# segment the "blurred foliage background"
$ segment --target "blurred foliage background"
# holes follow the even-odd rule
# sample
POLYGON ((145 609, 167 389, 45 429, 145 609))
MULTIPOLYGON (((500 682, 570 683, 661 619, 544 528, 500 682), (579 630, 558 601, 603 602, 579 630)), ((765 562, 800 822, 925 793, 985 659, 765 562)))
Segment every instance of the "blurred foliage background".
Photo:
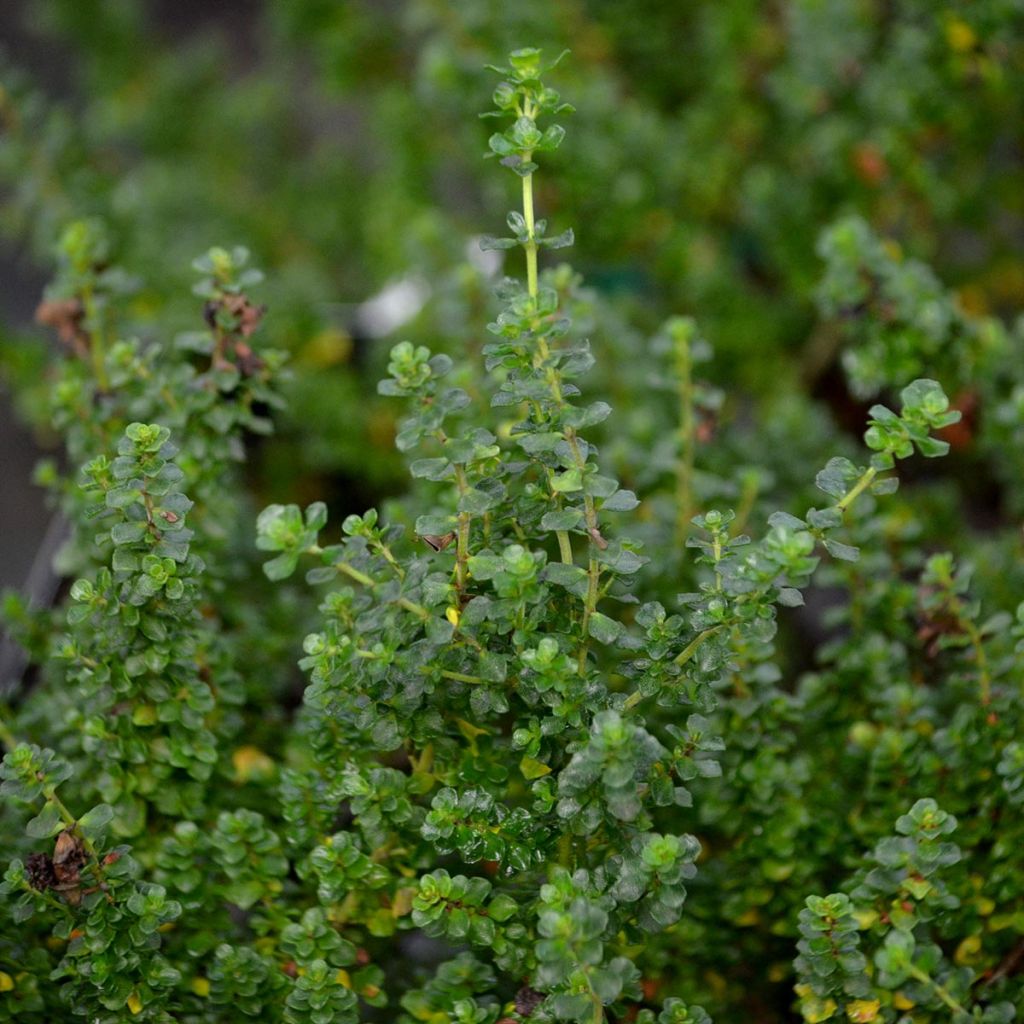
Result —
POLYGON ((437 351, 478 345, 495 267, 479 258, 474 240, 509 203, 501 177, 489 174, 483 155, 488 125, 476 119, 491 87, 482 65, 516 45, 572 50, 559 86, 579 111, 538 202, 552 222, 577 225, 577 246, 571 258, 605 304, 593 337, 607 379, 592 386, 634 397, 635 356, 668 314, 693 313, 718 354, 707 375, 767 420, 795 414, 798 435, 818 415, 805 400, 823 400, 839 424, 860 425, 861 409, 850 399, 837 363, 839 332, 820 325, 813 300, 823 270, 815 242, 841 214, 858 213, 902 250, 930 262, 967 312, 1006 314, 1017 307, 1024 291, 1024 25, 1020 0, 787 0, 665 3, 660 0, 8 0, 0 14, 0 238, 5 262, 0 368, 21 417, 45 448, 51 441, 41 402, 49 332, 30 322, 60 229, 74 217, 99 216, 109 226, 113 260, 136 276, 128 332, 153 339, 195 326, 190 260, 212 244, 245 244, 267 271, 265 342, 291 351, 289 407, 274 438, 260 444, 251 477, 260 501, 328 495, 343 509, 360 509, 401 488, 404 475, 393 453, 393 411, 376 398, 383 355, 398 336, 421 340, 437 351))
MULTIPOLYGON (((517 46, 572 51, 556 72, 557 87, 576 107, 567 139, 539 180, 540 215, 577 231, 571 259, 587 287, 566 270, 552 275, 566 307, 598 356, 586 392, 613 404, 616 415, 595 435, 604 465, 643 498, 637 531, 658 558, 639 595, 671 598, 693 570, 671 545, 680 389, 662 324, 681 313, 700 323, 698 413, 695 495, 699 507, 732 506, 756 534, 772 509, 803 511, 815 500, 808 469, 852 448, 873 399, 889 400, 915 375, 937 376, 965 416, 940 471, 910 465, 912 507, 900 498, 852 539, 877 552, 863 578, 893 586, 899 600, 873 595, 889 628, 923 644, 914 605, 919 553, 947 546, 978 569, 971 590, 989 608, 1015 608, 1024 584, 1024 329, 1012 326, 1024 296, 1024 11, 1022 0, 516 0, 5 0, 0 19, 0 374, 5 390, 2 568, 29 562, 46 522, 24 499, 35 448, 57 450, 48 395, 58 340, 33 318, 64 226, 83 217, 105 222, 112 263, 130 274, 119 332, 161 345, 202 325, 202 301, 192 293, 192 259, 213 245, 246 245, 267 276, 254 295, 268 306, 258 343, 290 352, 290 375, 273 437, 251 437, 242 517, 267 503, 329 499, 333 521, 409 491, 394 445, 397 406, 375 394, 391 344, 404 337, 456 356, 479 354, 501 266, 478 248, 481 233, 499 231, 512 186, 482 160, 491 124, 477 120, 494 84, 484 65, 517 46)), ((743 710, 727 723, 736 758, 790 732, 744 782, 709 829, 724 836, 685 938, 705 959, 677 967, 700 974, 701 998, 772 1020, 748 971, 767 977, 778 1005, 787 1005, 797 896, 833 883, 836 862, 807 853, 808 835, 832 856, 831 800, 809 803, 819 772, 861 791, 863 773, 804 758, 804 707, 828 719, 827 697, 853 701, 858 691, 847 678, 818 685, 810 674, 808 704, 743 710), (807 875, 766 877, 764 866, 788 843, 807 858, 807 875), (754 839, 745 847, 731 832, 752 821, 754 839)), ((260 737, 291 712, 303 683, 280 673, 310 617, 311 601, 288 592, 276 604, 256 589, 261 647, 246 665, 251 692, 269 694, 256 715, 260 737)), ((837 597, 826 573, 808 608, 786 618, 779 647, 785 686, 827 657, 837 597)), ((408 525, 433 500, 422 488, 384 514, 408 525)), ((864 664, 849 660, 856 685, 891 671, 865 644, 864 664)), ((832 712, 829 750, 841 751, 853 711, 832 712)), ((234 539, 252 563, 248 586, 259 577, 250 528, 234 539)), ((885 830, 905 805, 886 789, 885 830)), ((867 818, 856 841, 877 838, 867 818)), ((966 783, 960 814, 976 797, 966 783)))

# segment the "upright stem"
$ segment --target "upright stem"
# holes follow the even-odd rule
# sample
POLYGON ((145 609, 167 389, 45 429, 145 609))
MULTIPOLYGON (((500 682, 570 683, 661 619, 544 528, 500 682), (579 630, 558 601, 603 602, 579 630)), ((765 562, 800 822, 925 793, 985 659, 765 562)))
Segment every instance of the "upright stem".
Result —
MULTIPOLYGON (((691 660, 706 640, 720 632, 727 624, 722 624, 707 629, 693 638, 674 660, 674 664, 682 666, 691 660)), ((640 690, 636 690, 627 697, 622 706, 622 711, 629 711, 642 701, 644 696, 640 690)))
POLYGON ((716 530, 713 535, 712 542, 712 549, 713 559, 715 567, 714 571, 715 579, 715 592, 721 592, 723 588, 723 584, 722 575, 719 567, 722 557, 722 533, 716 530))
MULTIPOLYGON (((535 218, 533 196, 533 177, 532 173, 522 177, 523 204, 524 218, 527 227, 528 239, 525 247, 527 268, 527 281, 528 293, 532 298, 536 298, 538 291, 537 248, 535 237, 535 218)), ((530 160, 529 153, 525 159, 530 160)))
POLYGON ((954 597, 950 602, 953 613, 961 630, 967 635, 974 653, 979 679, 980 699, 982 706, 987 706, 991 701, 991 678, 987 656, 981 631, 973 620, 967 613, 963 602, 954 597))
POLYGON ((48 786, 43 788, 43 795, 55 807, 68 830, 74 833, 91 859, 89 867, 101 888, 105 891, 107 901, 113 903, 113 898, 106 890, 106 881, 102 866, 99 852, 91 841, 80 828, 77 820, 57 794, 54 786, 48 786))
POLYGON ((854 502, 858 496, 871 485, 877 475, 877 470, 873 467, 869 467, 849 490, 842 497, 836 504, 836 508, 843 512, 854 502))
MULTIPOLYGON (((536 299, 538 294, 538 277, 537 248, 535 238, 535 216, 533 196, 533 173, 522 177, 523 205, 524 217, 528 234, 528 240, 525 247, 527 270, 527 283, 528 293, 532 299, 536 299)), ((572 549, 568 531, 556 531, 562 563, 573 564, 572 549)))
POLYGON ((87 285, 83 288, 82 301, 86 318, 89 328, 89 345, 92 364, 97 385, 102 392, 107 392, 109 388, 109 383, 106 371, 105 360, 105 343, 104 334, 96 306, 92 285, 87 285))
POLYGON ((572 565, 574 561, 571 544, 568 531, 560 530, 556 532, 559 545, 561 561, 565 564, 572 565))
POLYGON ((676 368, 679 380, 679 446, 677 466, 677 542, 681 548, 685 543, 693 513, 692 483, 695 459, 695 425, 692 374, 692 366, 689 337, 681 332, 675 343, 676 368))
MULTIPOLYGON (((335 570, 374 592, 381 585, 374 579, 343 560, 339 560, 330 564, 335 570)), ((431 618, 431 614, 426 608, 401 595, 394 602, 425 621, 431 618)), ((308 553, 318 557, 323 550, 319 545, 313 545, 306 549, 308 553)))
MULTIPOLYGON (((597 512, 592 496, 584 493, 583 497, 585 521, 590 537, 588 567, 588 586, 585 599, 582 626, 583 641, 578 657, 578 670, 582 674, 586 662, 589 622, 595 610, 599 594, 600 565, 597 559, 594 537, 599 535, 597 512)), ((533 173, 522 176, 523 215, 527 231, 526 254, 528 295, 535 300, 538 294, 538 276, 533 187, 533 173)), ((570 426, 564 432, 575 466, 583 473, 586 461, 574 431, 570 426)), ((547 365, 546 372, 553 399, 558 406, 564 405, 564 398, 557 373, 553 367, 547 365)), ((572 562, 571 545, 567 533, 559 530, 558 539, 562 561, 572 562)), ((546 364, 550 356, 550 350, 545 339, 538 336, 536 366, 546 364)), ((530 161, 532 154, 526 153, 523 157, 524 162, 530 161)))
POLYGON ((966 618, 962 620, 974 650, 979 676, 980 698, 982 706, 987 706, 991 701, 991 679, 988 665, 988 661, 981 632, 972 620, 966 618))
POLYGON ((926 972, 912 963, 909 968, 910 975, 923 984, 929 985, 941 1001, 951 1010, 958 1013, 966 1014, 966 1010, 949 992, 943 985, 936 981, 926 972))
POLYGON ((0 741, 10 752, 18 745, 18 741, 16 737, 4 721, 0 718, 0 741))
POLYGON ((736 516, 730 527, 730 537, 737 537, 743 533, 759 493, 760 481, 758 474, 753 470, 744 474, 742 481, 740 500, 736 510, 736 516))
MULTIPOLYGON (((465 590, 468 574, 468 567, 471 516, 469 512, 459 512, 457 521, 456 558, 455 572, 456 580, 456 586, 461 593, 465 590)), ((465 471, 461 465, 456 465, 455 469, 458 492, 461 498, 466 494, 468 487, 465 471)))

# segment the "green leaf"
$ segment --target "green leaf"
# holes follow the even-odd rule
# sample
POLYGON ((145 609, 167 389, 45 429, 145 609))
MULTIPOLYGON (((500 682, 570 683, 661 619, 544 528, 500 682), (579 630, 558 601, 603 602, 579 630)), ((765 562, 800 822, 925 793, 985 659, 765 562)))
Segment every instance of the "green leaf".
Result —
POLYGON ((285 552, 273 559, 264 563, 262 567, 265 574, 271 581, 277 581, 285 579, 291 576, 297 567, 299 558, 298 554, 285 552))
POLYGON ((579 566, 558 562, 551 562, 546 565, 544 571, 544 578, 550 582, 563 587, 575 594, 582 597, 587 591, 589 577, 587 571, 579 566))
POLYGON ((848 458, 836 457, 829 460, 825 467, 817 474, 815 482, 817 487, 831 497, 840 498, 845 494, 849 487, 859 476, 858 470, 848 458))
POLYGON ((414 532, 418 537, 431 536, 442 536, 453 530, 457 524, 454 516, 446 515, 422 515, 415 520, 414 532))
POLYGON ((551 486, 553 491, 561 493, 566 493, 578 491, 582 489, 582 475, 578 468, 574 467, 566 471, 553 477, 551 481, 551 486))
POLYGON ((147 524, 143 522, 116 523, 111 529, 111 540, 116 545, 123 545, 137 543, 145 537, 147 532, 147 524))
POLYGON ((577 508, 563 508, 546 513, 541 519, 540 524, 542 529, 550 531, 566 531, 574 529, 580 525, 583 519, 583 511, 577 508))
POLYGON ((604 499, 600 507, 606 511, 630 511, 636 508, 639 504, 639 500, 634 492, 630 490, 617 490, 610 496, 604 499))
POLYGON ((30 837, 39 839, 51 837, 64 828, 65 824, 56 805, 49 800, 43 807, 39 814, 27 822, 25 830, 30 837))
POLYGON ((576 409, 568 410, 566 414, 566 421, 577 430, 602 423, 612 412, 610 405, 602 401, 593 403, 584 409, 576 409))
POLYGON ((588 633, 603 644, 612 644, 622 635, 624 628, 620 623, 599 612, 592 612, 588 624, 588 633))
POLYGON ((505 237, 498 237, 486 235, 480 238, 479 245, 480 249, 484 251, 491 251, 511 249, 519 244, 517 239, 505 237))
POLYGON ((841 560, 853 562, 859 560, 859 548, 842 543, 832 539, 826 538, 823 542, 826 549, 833 557, 841 560))
POLYGON ((519 909, 517 902, 510 895, 503 893, 498 893, 489 903, 487 909, 489 916, 501 924, 515 916, 519 909))
POLYGON ((468 562, 468 567, 471 574, 475 579, 484 580, 492 579, 495 575, 503 570, 505 565, 504 561, 501 557, 491 554, 481 554, 469 557, 468 562))
POLYGON ((570 247, 574 244, 574 231, 570 228, 557 235, 545 238, 541 240, 541 244, 546 248, 554 250, 570 247))
POLYGON ((79 819, 78 825, 89 839, 94 840, 101 837, 114 817, 114 812, 112 807, 106 804, 98 804, 79 819))
POLYGON ((558 444, 564 442, 564 437, 561 432, 538 432, 516 436, 517 443, 526 451, 531 454, 539 454, 553 450, 558 444))
POLYGON ((442 457, 426 458, 414 460, 410 465, 409 469, 412 476, 418 478, 423 478, 438 482, 454 475, 454 468, 448 458, 442 457))
POLYGON ((305 524, 308 531, 319 532, 326 524, 328 516, 328 512, 326 504, 321 501, 311 503, 306 509, 305 514, 305 524))
POLYGON ((500 494, 492 494, 477 488, 468 488, 464 494, 460 495, 457 510, 475 515, 481 515, 497 505, 500 500, 500 494))

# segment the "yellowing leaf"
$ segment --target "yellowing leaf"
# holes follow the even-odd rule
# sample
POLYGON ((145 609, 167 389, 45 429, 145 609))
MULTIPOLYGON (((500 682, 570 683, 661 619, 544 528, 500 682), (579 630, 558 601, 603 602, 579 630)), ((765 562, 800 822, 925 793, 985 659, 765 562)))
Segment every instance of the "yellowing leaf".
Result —
POLYGON ((302 363, 319 368, 323 368, 346 362, 350 358, 353 346, 351 337, 345 332, 336 328, 326 328, 312 337, 300 351, 299 359, 302 363))
POLYGON ((464 719, 456 719, 457 724, 461 733, 468 739, 473 740, 479 736, 489 734, 486 728, 480 727, 464 719))
POLYGON ((980 897, 974 902, 980 916, 988 916, 992 914, 996 906, 995 902, 991 899, 987 897, 980 897))
POLYGON ((413 899, 418 891, 417 887, 405 887, 397 890, 394 896, 391 909, 392 916, 396 918, 406 916, 411 912, 413 899))
POLYGON ((981 935, 970 935, 963 939, 959 944, 954 954, 954 960, 959 965, 969 964, 975 961, 982 945, 981 935))
POLYGON ((959 19, 952 19, 947 23, 946 30, 947 41, 952 50, 959 52, 967 52, 973 50, 977 43, 977 37, 970 25, 959 19))
POLYGON ((477 726, 474 724, 463 719, 456 719, 456 723, 460 731, 470 744, 470 748, 474 755, 478 753, 477 745, 476 741, 479 736, 488 734, 488 730, 477 726))
POLYGON ((818 1024, 829 1019, 834 1015, 837 1008, 835 1001, 831 999, 823 1000, 816 997, 812 997, 801 1005, 801 1011, 807 1024, 818 1024))
POLYGON ((859 930, 865 930, 869 928, 878 920, 879 916, 876 911, 868 909, 858 909, 853 911, 853 916, 859 930))
POLYGON ((877 1018, 881 1005, 879 1000, 873 1000, 861 999, 854 1001, 847 1005, 846 1010, 848 1018, 856 1024, 862 1024, 873 1021, 877 1018))
POLYGON ((157 711, 154 706, 147 704, 142 704, 135 707, 132 714, 132 724, 140 726, 151 726, 156 724, 158 720, 157 711))
POLYGON ((521 772, 526 779, 532 781, 550 773, 552 769, 547 765, 534 758, 525 755, 518 764, 521 772))
POLYGON ((133 1015, 137 1015, 142 1011, 143 1007, 142 1001, 136 992, 134 992, 127 998, 126 1005, 133 1015))
POLYGON ((11 976, 5 972, 0 971, 0 992, 6 992, 14 989, 14 982, 11 976))
POLYGON ((792 873, 796 865, 791 862, 786 862, 766 861, 764 865, 764 870, 766 877, 773 881, 782 881, 788 878, 792 873))
POLYGON ((248 745, 237 748, 232 755, 232 760, 237 780, 241 782, 267 779, 273 775, 275 767, 273 759, 255 746, 248 745))
POLYGON ((191 980, 191 988, 194 994, 203 998, 209 997, 211 986, 208 978, 196 976, 191 980))
POLYGON ((903 257, 902 249, 896 241, 891 239, 886 239, 882 244, 885 251, 890 258, 896 261, 901 261, 903 257))

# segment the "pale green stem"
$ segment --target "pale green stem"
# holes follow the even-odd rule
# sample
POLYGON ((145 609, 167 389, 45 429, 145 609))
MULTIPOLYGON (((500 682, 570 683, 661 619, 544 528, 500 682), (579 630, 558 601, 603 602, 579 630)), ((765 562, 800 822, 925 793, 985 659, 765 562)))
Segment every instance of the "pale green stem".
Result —
POLYGON ((954 612, 960 626, 967 635, 975 655, 975 659, 978 669, 979 679, 980 699, 983 706, 987 706, 991 699, 991 679, 987 655, 985 651, 983 636, 974 621, 967 615, 962 602, 955 598, 953 604, 954 612))
MULTIPOLYGON (((484 683, 485 681, 482 677, 446 670, 442 670, 438 673, 444 678, 475 685, 484 683)), ((423 674, 431 674, 434 670, 429 666, 422 666, 419 671, 423 674)))
POLYGON ((715 588, 716 592, 722 592, 722 577, 717 565, 721 561, 722 553, 721 535, 717 530, 713 536, 713 558, 715 565, 715 588))
POLYGON ((375 542, 374 547, 385 559, 399 580, 404 580, 405 576, 404 570, 399 564, 388 546, 382 542, 375 542))
POLYGON ((909 968, 909 974, 918 981, 931 987, 940 1000, 951 1010, 955 1012, 966 1014, 966 1010, 948 991, 944 986, 934 980, 924 971, 912 963, 909 968))
MULTIPOLYGON (((522 177, 523 208, 528 237, 525 247, 527 268, 527 282, 528 292, 531 297, 536 298, 538 289, 537 247, 535 237, 535 219, 533 195, 533 173, 522 177)), ((530 161, 531 154, 525 154, 524 161, 530 161)))
MULTIPOLYGON (((455 572, 457 589, 461 592, 465 590, 468 577, 468 567, 471 518, 469 512, 458 512, 456 559, 455 572)), ((468 486, 465 472, 462 466, 456 464, 455 469, 457 486, 460 497, 464 496, 468 490, 468 486)))
POLYGON ((105 360, 105 341, 101 324, 98 315, 92 285, 86 285, 83 289, 82 296, 84 311, 90 327, 89 336, 90 355, 97 384, 100 390, 104 392, 109 391, 109 383, 106 371, 105 360))
POLYGON ((565 564, 573 564, 574 560, 572 550, 570 538, 567 531, 559 530, 556 534, 558 541, 561 561, 565 564))
MULTIPOLYGON (((332 567, 336 570, 371 590, 375 590, 379 587, 376 580, 346 562, 340 560, 332 563, 332 567)), ((399 597, 395 603, 416 615, 425 621, 431 617, 430 612, 424 607, 404 597, 399 597)), ((318 555, 323 551, 319 545, 314 545, 307 549, 308 554, 318 555)))
MULTIPOLYGON (((705 641, 725 628, 725 623, 705 630, 696 636, 674 659, 675 664, 681 666, 687 663, 696 653, 705 641)), ((623 712, 630 710, 643 700, 643 694, 637 689, 628 696, 622 707, 623 712)))
POLYGON ((695 424, 692 379, 692 367, 689 340, 686 336, 676 339, 676 368, 679 381, 679 416, 677 476, 677 543, 681 549, 685 543, 693 514, 693 497, 692 488, 695 458, 695 424))
POLYGON ((878 471, 873 467, 869 467, 862 475, 850 490, 837 502, 835 507, 839 509, 841 512, 845 512, 861 493, 869 487, 877 475, 878 471))
POLYGON ((0 718, 0 741, 10 752, 18 745, 18 741, 16 737, 4 721, 0 718))
POLYGON ((760 479, 754 471, 745 475, 742 484, 740 500, 736 512, 736 517, 730 527, 730 536, 735 538, 744 532, 758 495, 760 487, 760 479))
MULTIPOLYGON (((536 300, 538 292, 537 249, 535 237, 535 217, 533 193, 533 175, 522 176, 523 212, 528 238, 525 244, 528 294, 536 300)), ((582 623, 583 642, 578 658, 578 670, 582 673, 586 660, 589 621, 596 608, 600 570, 600 566, 594 554, 595 542, 590 539, 591 556, 588 563, 588 586, 582 623)), ((592 496, 584 494, 585 519, 589 531, 598 532, 598 523, 596 509, 592 496)), ((574 433, 570 427, 565 434, 575 464, 582 472, 586 464, 574 433)), ((554 400, 560 406, 565 403, 556 372, 550 365, 546 372, 554 400)), ((566 535, 565 542, 559 537, 560 554, 563 560, 572 563, 571 548, 566 535)), ((537 343, 541 362, 546 363, 551 353, 544 338, 539 336, 537 343)), ((528 153, 523 156, 524 161, 530 160, 532 155, 528 153)))

